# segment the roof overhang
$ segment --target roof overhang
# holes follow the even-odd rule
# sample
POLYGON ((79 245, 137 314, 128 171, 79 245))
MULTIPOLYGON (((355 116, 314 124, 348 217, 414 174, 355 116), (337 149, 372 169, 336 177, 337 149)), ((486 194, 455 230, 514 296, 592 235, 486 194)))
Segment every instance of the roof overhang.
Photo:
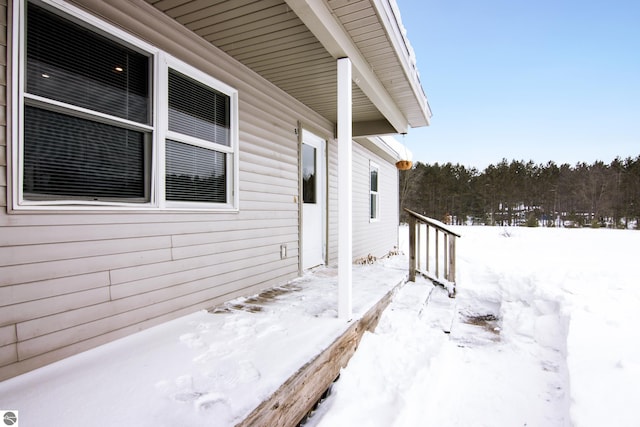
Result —
POLYGON ((247 0, 222 1, 182 0, 145 0, 160 10, 306 105, 333 123, 337 123, 337 80, 336 59, 348 56, 352 61, 353 99, 353 137, 388 134, 406 133, 410 127, 428 126, 431 115, 426 97, 421 85, 412 50, 405 36, 395 0, 263 0, 258 2, 247 0))
POLYGON ((377 136, 361 137, 355 138, 355 141, 384 159, 391 163, 395 163, 401 160, 412 160, 412 154, 409 149, 392 136, 390 135, 384 135, 382 136, 377 136))
POLYGON ((393 100, 372 69, 369 63, 360 51, 350 36, 323 0, 286 0, 287 3, 325 48, 334 59, 345 57, 351 58, 353 80, 399 134, 408 131, 408 120, 393 100))

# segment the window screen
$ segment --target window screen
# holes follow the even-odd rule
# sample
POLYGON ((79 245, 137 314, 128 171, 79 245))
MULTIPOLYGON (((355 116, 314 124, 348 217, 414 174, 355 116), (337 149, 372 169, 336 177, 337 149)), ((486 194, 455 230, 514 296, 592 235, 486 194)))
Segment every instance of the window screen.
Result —
POLYGON ((379 208, 378 178, 378 170, 377 166, 371 165, 370 168, 370 219, 374 220, 378 218, 379 208))
POLYGON ((166 143, 166 200, 204 202, 223 203, 227 202, 226 181, 226 154, 192 145, 169 140, 166 143))
POLYGON ((378 194, 371 194, 370 197, 370 219, 377 219, 378 214, 378 194))
POLYGON ((229 118, 230 106, 230 101, 229 97, 174 70, 169 70, 169 130, 230 147, 230 122, 229 118))
POLYGON ((89 200, 116 199, 125 199, 129 201, 149 201, 145 183, 148 153, 150 149, 150 143, 142 132, 138 132, 58 113, 26 106, 25 112, 24 151, 24 188, 25 198, 35 200, 50 199, 54 196, 65 198, 89 200))
POLYGON ((33 3, 28 3, 26 25, 26 77, 23 140, 23 196, 25 200, 63 200, 148 202, 150 198, 150 179, 151 135, 149 131, 124 127, 119 120, 97 115, 101 113, 118 118, 146 124, 150 122, 150 58, 128 47, 117 43, 93 30, 82 26, 33 3), (32 94, 41 97, 40 102, 33 101, 32 94), (62 102, 63 106, 55 105, 52 101, 62 102))
POLYGON ((370 171, 370 189, 373 193, 378 191, 378 170, 374 168, 373 167, 370 171))
POLYGON ((12 58, 17 64, 18 111, 12 115, 13 124, 20 135, 14 143, 18 175, 14 208, 43 209, 65 205, 144 205, 149 208, 193 208, 192 204, 166 203, 166 201, 207 203, 206 209, 235 209, 238 203, 237 156, 237 93, 235 89, 126 32, 100 20, 98 16, 88 19, 86 14, 74 6, 36 0, 20 0, 25 8, 17 8, 15 27, 20 33, 12 39, 12 58))
POLYGON ((148 57, 91 30, 70 21, 32 3, 28 3, 27 26, 27 69, 26 92, 36 95, 145 124, 150 124, 150 62, 148 57))

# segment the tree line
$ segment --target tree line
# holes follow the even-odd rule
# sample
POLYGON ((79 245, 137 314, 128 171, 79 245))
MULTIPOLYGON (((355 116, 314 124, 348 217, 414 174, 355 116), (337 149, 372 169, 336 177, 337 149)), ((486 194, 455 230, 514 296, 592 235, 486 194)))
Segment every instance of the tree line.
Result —
POLYGON ((559 165, 551 161, 545 164, 504 159, 496 165, 491 164, 482 171, 457 164, 429 164, 418 162, 409 170, 400 172, 400 194, 401 220, 406 221, 405 208, 442 221, 457 224, 469 223, 492 225, 596 226, 622 227, 637 226, 640 215, 640 154, 637 158, 615 159, 608 164, 598 160, 591 164, 583 163, 559 165))

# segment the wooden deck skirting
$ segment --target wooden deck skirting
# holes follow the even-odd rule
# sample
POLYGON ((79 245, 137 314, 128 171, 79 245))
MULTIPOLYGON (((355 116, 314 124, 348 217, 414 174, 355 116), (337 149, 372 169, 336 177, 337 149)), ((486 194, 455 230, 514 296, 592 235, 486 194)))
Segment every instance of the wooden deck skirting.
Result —
POLYGON ((277 427, 292 427, 297 425, 313 407, 338 376, 342 368, 347 366, 348 362, 355 352, 365 331, 375 329, 384 310, 388 306, 397 290, 405 284, 407 280, 402 280, 399 284, 392 288, 389 292, 358 320, 354 320, 347 330, 339 337, 323 352, 303 366, 292 376, 268 399, 264 401, 236 427, 262 426, 277 427))

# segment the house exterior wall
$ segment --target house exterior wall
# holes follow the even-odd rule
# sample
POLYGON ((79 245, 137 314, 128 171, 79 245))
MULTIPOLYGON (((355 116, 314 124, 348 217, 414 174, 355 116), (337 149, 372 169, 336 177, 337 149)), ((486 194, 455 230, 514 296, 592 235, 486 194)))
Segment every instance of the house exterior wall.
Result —
MULTIPOLYGON (((398 244, 397 235, 399 220, 398 172, 394 164, 355 141, 353 141, 353 173, 352 177, 353 185, 353 237, 352 258, 356 260, 370 254, 376 257, 387 255, 398 244), (375 163, 379 169, 379 198, 380 208, 378 221, 370 221, 369 201, 370 193, 370 162, 375 163)), ((329 175, 328 180, 328 225, 329 265, 337 265, 338 259, 338 241, 340 236, 337 222, 338 188, 337 165, 338 159, 336 142, 331 140, 328 150, 329 175)))
MULTIPOLYGON (((6 126, 7 120, 7 33, 7 0, 0 0, 0 207, 6 207, 7 197, 7 167, 7 152, 6 148, 7 144, 6 126)), ((0 332, 0 346, 2 342, 2 332, 0 332)), ((0 351, 0 361, 2 355, 0 351)), ((0 211, 6 210, 3 208, 0 211)))
POLYGON ((327 264, 333 266, 337 266, 338 262, 338 244, 339 240, 338 219, 338 149, 337 140, 334 139, 327 142, 327 163, 328 167, 327 180, 327 264))
POLYGON ((353 253, 354 260, 371 254, 376 257, 384 256, 398 244, 397 233, 399 221, 398 214, 398 172, 394 165, 368 150, 358 143, 354 143, 353 148, 353 253), (379 217, 375 220, 370 220, 370 166, 372 162, 378 167, 379 203, 379 217))
MULTIPOLYGON (((11 62, 6 48, 11 44, 11 3, 0 0, 0 203, 0 381, 177 317, 293 279, 299 274, 299 227, 300 223, 298 134, 300 125, 332 136, 334 125, 219 50, 199 38, 142 0, 122 1, 77 0, 74 4, 238 90, 239 100, 239 211, 233 212, 104 209, 96 210, 12 211, 7 199, 11 192, 10 135, 11 112, 9 95, 11 62), (280 245, 287 244, 287 258, 280 259, 280 245)), ((383 256, 397 243, 397 173, 393 165, 354 142, 354 258, 371 254, 383 256), (380 167, 380 221, 369 223, 369 160, 375 161, 380 167)), ((328 263, 337 263, 337 142, 333 139, 327 140, 328 187, 328 263)))
MULTIPOLYGON (((81 8, 95 13, 138 37, 237 89, 239 93, 239 212, 178 211, 129 211, 112 208, 102 211, 31 211, 10 212, 7 208, 7 131, 0 132, 0 270, 0 380, 16 375, 185 314, 286 281, 298 275, 299 210, 298 199, 298 122, 304 122, 331 135, 333 128, 331 124, 248 69, 187 31, 144 2, 120 2, 116 8, 103 1, 76 1, 81 8), (280 244, 287 244, 287 258, 280 259, 280 244)), ((1 74, 2 94, 1 126, 6 129, 6 55, 2 55, 1 74)), ((11 30, 7 31, 7 4, 2 3, 2 52, 11 38, 11 30)))

